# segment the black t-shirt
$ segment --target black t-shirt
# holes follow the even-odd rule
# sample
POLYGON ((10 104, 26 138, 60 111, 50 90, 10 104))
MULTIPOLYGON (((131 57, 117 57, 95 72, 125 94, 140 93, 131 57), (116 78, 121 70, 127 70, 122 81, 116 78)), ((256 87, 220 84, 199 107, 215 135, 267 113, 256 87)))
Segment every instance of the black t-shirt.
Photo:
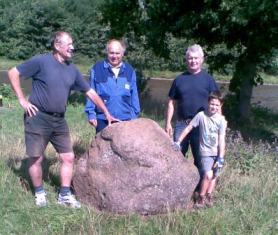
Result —
POLYGON ((71 90, 76 90, 83 91, 87 92, 90 88, 88 81, 84 80, 81 74, 77 68, 71 63, 61 63, 56 60, 52 53, 47 53, 49 54, 44 54, 33 57, 22 64, 16 67, 22 77, 27 78, 32 78, 32 90, 29 99, 31 103, 38 107, 39 110, 46 112, 53 112, 62 113, 66 111, 66 107, 69 95, 71 90))
POLYGON ((193 118, 198 112, 206 109, 208 105, 208 98, 209 94, 213 91, 219 91, 218 87, 215 81, 212 76, 207 73, 207 72, 203 70, 197 74, 191 74, 186 72, 178 76, 173 82, 169 92, 169 98, 175 100, 177 103, 177 116, 178 120, 183 119, 193 118))

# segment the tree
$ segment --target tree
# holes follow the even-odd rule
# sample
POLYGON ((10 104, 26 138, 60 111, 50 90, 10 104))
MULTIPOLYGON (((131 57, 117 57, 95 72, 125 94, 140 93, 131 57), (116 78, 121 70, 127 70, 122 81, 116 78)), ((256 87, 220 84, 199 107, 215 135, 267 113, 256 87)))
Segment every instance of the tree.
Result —
POLYGON ((75 45, 77 50, 77 54, 96 59, 99 55, 100 48, 104 48, 108 27, 104 27, 98 23, 100 15, 97 11, 96 6, 104 0, 81 0, 77 2, 73 0, 23 0, 25 1, 12 0, 8 1, 0 0, 0 18, 1 16, 0 27, 1 31, 0 38, 0 55, 12 59, 25 59, 35 54, 42 53, 50 49, 50 35, 54 32, 60 30, 71 32, 75 40, 75 45))
POLYGON ((262 78, 259 75, 259 69, 263 62, 269 58, 278 44, 278 0, 197 0, 193 1, 173 0, 107 0, 101 8, 105 23, 109 23, 111 27, 111 35, 124 36, 127 32, 133 31, 138 35, 146 35, 148 42, 148 46, 152 47, 156 53, 166 57, 169 53, 165 38, 168 32, 177 37, 195 40, 206 47, 208 54, 212 54, 214 49, 225 46, 228 50, 218 50, 218 54, 214 56, 215 60, 211 62, 213 68, 218 69, 235 60, 235 70, 230 85, 230 90, 236 92, 238 98, 240 118, 243 120, 248 120, 250 114, 252 90, 254 85, 262 82, 262 78))
MULTIPOLYGON (((95 60, 99 59, 102 55, 102 51, 105 47, 107 39, 107 33, 110 29, 109 26, 104 26, 99 23, 101 16, 97 8, 99 4, 104 2, 104 0, 78 0, 80 1, 72 0, 64 0, 64 6, 66 10, 70 13, 71 17, 67 19, 69 28, 69 31, 73 34, 76 44, 77 53, 82 56, 86 56, 95 60)), ((94 63, 94 61, 91 62, 94 63)))
POLYGON ((0 41, 1 43, 0 50, 0 54, 12 59, 25 59, 37 53, 45 52, 50 45, 49 38, 51 33, 64 27, 67 16, 67 12, 61 7, 62 3, 58 0, 41 1, 37 0, 30 0, 20 1, 12 0, 13 4, 6 4, 4 9, 0 12, 2 20, 0 41))

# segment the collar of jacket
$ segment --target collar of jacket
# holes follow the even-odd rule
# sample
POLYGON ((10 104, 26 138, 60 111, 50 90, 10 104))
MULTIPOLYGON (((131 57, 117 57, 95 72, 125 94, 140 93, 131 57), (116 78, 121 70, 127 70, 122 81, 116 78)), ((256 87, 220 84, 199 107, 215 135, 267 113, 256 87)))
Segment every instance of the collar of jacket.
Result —
POLYGON ((104 68, 121 68, 121 67, 125 68, 125 64, 126 63, 122 62, 116 67, 114 67, 107 61, 109 60, 104 60, 104 68))

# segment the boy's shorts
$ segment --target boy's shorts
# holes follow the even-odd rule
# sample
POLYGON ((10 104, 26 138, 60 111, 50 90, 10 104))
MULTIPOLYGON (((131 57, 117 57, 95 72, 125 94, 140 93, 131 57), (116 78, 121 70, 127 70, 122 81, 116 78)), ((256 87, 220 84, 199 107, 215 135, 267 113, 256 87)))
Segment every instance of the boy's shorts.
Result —
POLYGON ((37 157, 42 156, 45 150, 48 143, 51 142, 53 146, 58 153, 68 153, 73 151, 68 126, 64 117, 57 117, 38 111, 35 116, 30 117, 25 114, 24 116, 25 136, 26 152, 28 156, 33 157, 37 157))
POLYGON ((203 172, 207 172, 213 170, 213 166, 215 163, 217 159, 217 156, 202 156, 201 158, 202 166, 202 170, 203 172))

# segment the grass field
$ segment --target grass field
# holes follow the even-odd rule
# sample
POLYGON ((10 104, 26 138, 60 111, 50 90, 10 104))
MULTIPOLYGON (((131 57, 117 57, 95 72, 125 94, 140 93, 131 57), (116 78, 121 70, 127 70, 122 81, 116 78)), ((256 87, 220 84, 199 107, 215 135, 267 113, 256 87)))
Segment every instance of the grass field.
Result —
MULTIPOLYGON (((4 108, 0 109, 0 197, 0 235, 13 234, 96 234, 104 235, 108 234, 123 235, 129 234, 154 235, 178 235, 182 234, 199 235, 223 234, 238 235, 273 235, 278 234, 278 185, 277 169, 278 160, 276 147, 278 143, 245 142, 237 132, 231 132, 227 138, 228 143, 225 166, 216 189, 216 205, 211 208, 192 212, 180 211, 148 217, 143 217, 136 215, 121 216, 106 214, 85 206, 78 210, 66 208, 56 205, 56 198, 58 186, 57 177, 51 175, 51 168, 44 178, 50 204, 47 208, 36 208, 31 190, 27 180, 26 160, 23 133, 22 111, 16 101, 4 99, 4 108)), ((86 150, 91 140, 94 136, 93 130, 89 127, 83 113, 83 104, 69 105, 66 116, 71 130, 72 139, 76 146, 75 150, 78 154, 86 150)), ((50 146, 46 152, 46 159, 49 164, 56 159, 56 154, 50 146)), ((156 120, 162 125, 163 121, 156 116, 156 120)))

